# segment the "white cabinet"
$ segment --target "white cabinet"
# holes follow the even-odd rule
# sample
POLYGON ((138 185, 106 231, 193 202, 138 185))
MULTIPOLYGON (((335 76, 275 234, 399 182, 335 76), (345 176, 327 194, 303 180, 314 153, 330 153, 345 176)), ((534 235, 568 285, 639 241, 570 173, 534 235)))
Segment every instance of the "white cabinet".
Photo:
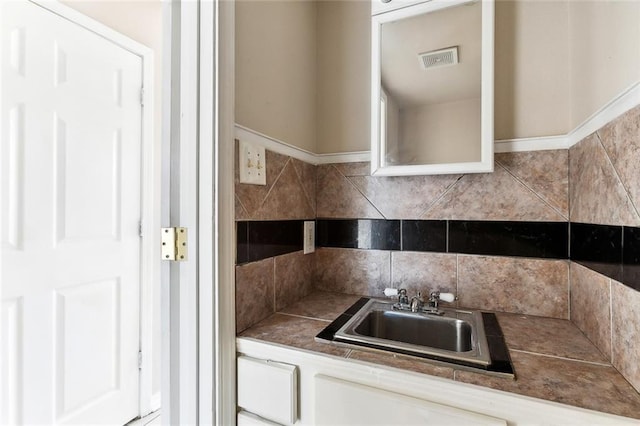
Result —
MULTIPOLYGON (((408 425, 412 424, 491 425, 583 425, 587 424, 610 425, 640 425, 637 420, 487 388, 364 362, 302 350, 245 338, 237 338, 237 350, 242 359, 247 356, 258 362, 258 371, 266 367, 284 366, 297 372, 297 386, 280 385, 268 375, 258 379, 258 373, 246 369, 243 361, 239 361, 238 370, 239 381, 238 392, 240 406, 258 415, 259 408, 246 402, 245 391, 259 385, 263 388, 256 395, 266 395, 261 403, 269 406, 297 400, 297 417, 290 423, 282 416, 279 420, 270 413, 260 416, 281 424, 310 425, 408 425)), ((239 424, 272 424, 268 423, 247 423, 247 414, 241 412, 238 418, 239 424)), ((253 400, 264 398, 253 396, 253 400)))
POLYGON ((328 426, 341 424, 354 426, 359 425, 391 425, 458 426, 507 426, 505 420, 484 415, 446 405, 438 404, 412 397, 322 375, 317 375, 315 379, 315 424, 328 426))
MULTIPOLYGON (((237 363, 237 375, 238 403, 239 407, 264 419, 286 425, 295 423, 298 417, 297 403, 298 399, 298 390, 297 369, 295 365, 254 358, 246 356, 239 356, 237 363)), ((244 417, 238 416, 238 423, 242 420, 247 424, 259 424, 261 423, 251 423, 252 420, 259 421, 252 417, 244 415, 244 417)), ((262 424, 275 424, 266 422, 262 424)))

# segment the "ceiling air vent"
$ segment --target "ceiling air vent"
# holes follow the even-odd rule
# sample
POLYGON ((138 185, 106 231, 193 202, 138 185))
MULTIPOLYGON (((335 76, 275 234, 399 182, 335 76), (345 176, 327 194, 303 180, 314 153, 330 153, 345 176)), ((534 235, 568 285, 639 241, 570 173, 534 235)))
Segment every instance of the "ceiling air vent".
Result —
POLYGON ((447 48, 418 54, 421 68, 425 70, 440 67, 454 65, 458 63, 458 45, 453 47, 447 48))

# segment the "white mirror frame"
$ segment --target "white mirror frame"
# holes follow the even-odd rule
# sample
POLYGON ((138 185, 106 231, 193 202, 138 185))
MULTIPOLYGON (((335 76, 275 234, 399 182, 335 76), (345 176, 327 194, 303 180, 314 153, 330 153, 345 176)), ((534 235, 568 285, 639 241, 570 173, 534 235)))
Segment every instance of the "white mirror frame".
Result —
POLYGON ((384 23, 398 20, 468 3, 470 0, 432 0, 422 3, 382 13, 372 16, 372 57, 371 76, 372 80, 371 115, 371 175, 378 176, 399 176, 494 172, 494 127, 494 0, 476 0, 482 2, 482 27, 481 92, 481 160, 477 162, 446 163, 440 164, 383 166, 382 157, 386 151, 381 145, 380 124, 381 74, 381 28, 384 23))

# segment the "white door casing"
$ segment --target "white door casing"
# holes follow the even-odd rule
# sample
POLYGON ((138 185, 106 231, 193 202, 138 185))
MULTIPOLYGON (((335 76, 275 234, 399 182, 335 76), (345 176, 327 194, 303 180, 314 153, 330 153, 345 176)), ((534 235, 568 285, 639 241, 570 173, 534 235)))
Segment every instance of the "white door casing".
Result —
POLYGON ((141 57, 37 4, 25 1, 10 1, 1 3, 2 177, 2 389, 1 423, 5 424, 123 424, 139 414, 138 352, 140 347, 141 238, 142 116, 141 94, 143 65, 141 57))

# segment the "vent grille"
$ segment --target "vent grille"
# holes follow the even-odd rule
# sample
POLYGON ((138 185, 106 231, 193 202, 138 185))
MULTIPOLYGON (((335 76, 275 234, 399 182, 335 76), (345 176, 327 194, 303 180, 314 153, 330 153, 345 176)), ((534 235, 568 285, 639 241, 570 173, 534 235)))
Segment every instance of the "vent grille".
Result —
POLYGON ((459 62, 458 57, 458 45, 453 47, 417 54, 418 56, 421 68, 425 70, 439 67, 455 65, 459 62))

